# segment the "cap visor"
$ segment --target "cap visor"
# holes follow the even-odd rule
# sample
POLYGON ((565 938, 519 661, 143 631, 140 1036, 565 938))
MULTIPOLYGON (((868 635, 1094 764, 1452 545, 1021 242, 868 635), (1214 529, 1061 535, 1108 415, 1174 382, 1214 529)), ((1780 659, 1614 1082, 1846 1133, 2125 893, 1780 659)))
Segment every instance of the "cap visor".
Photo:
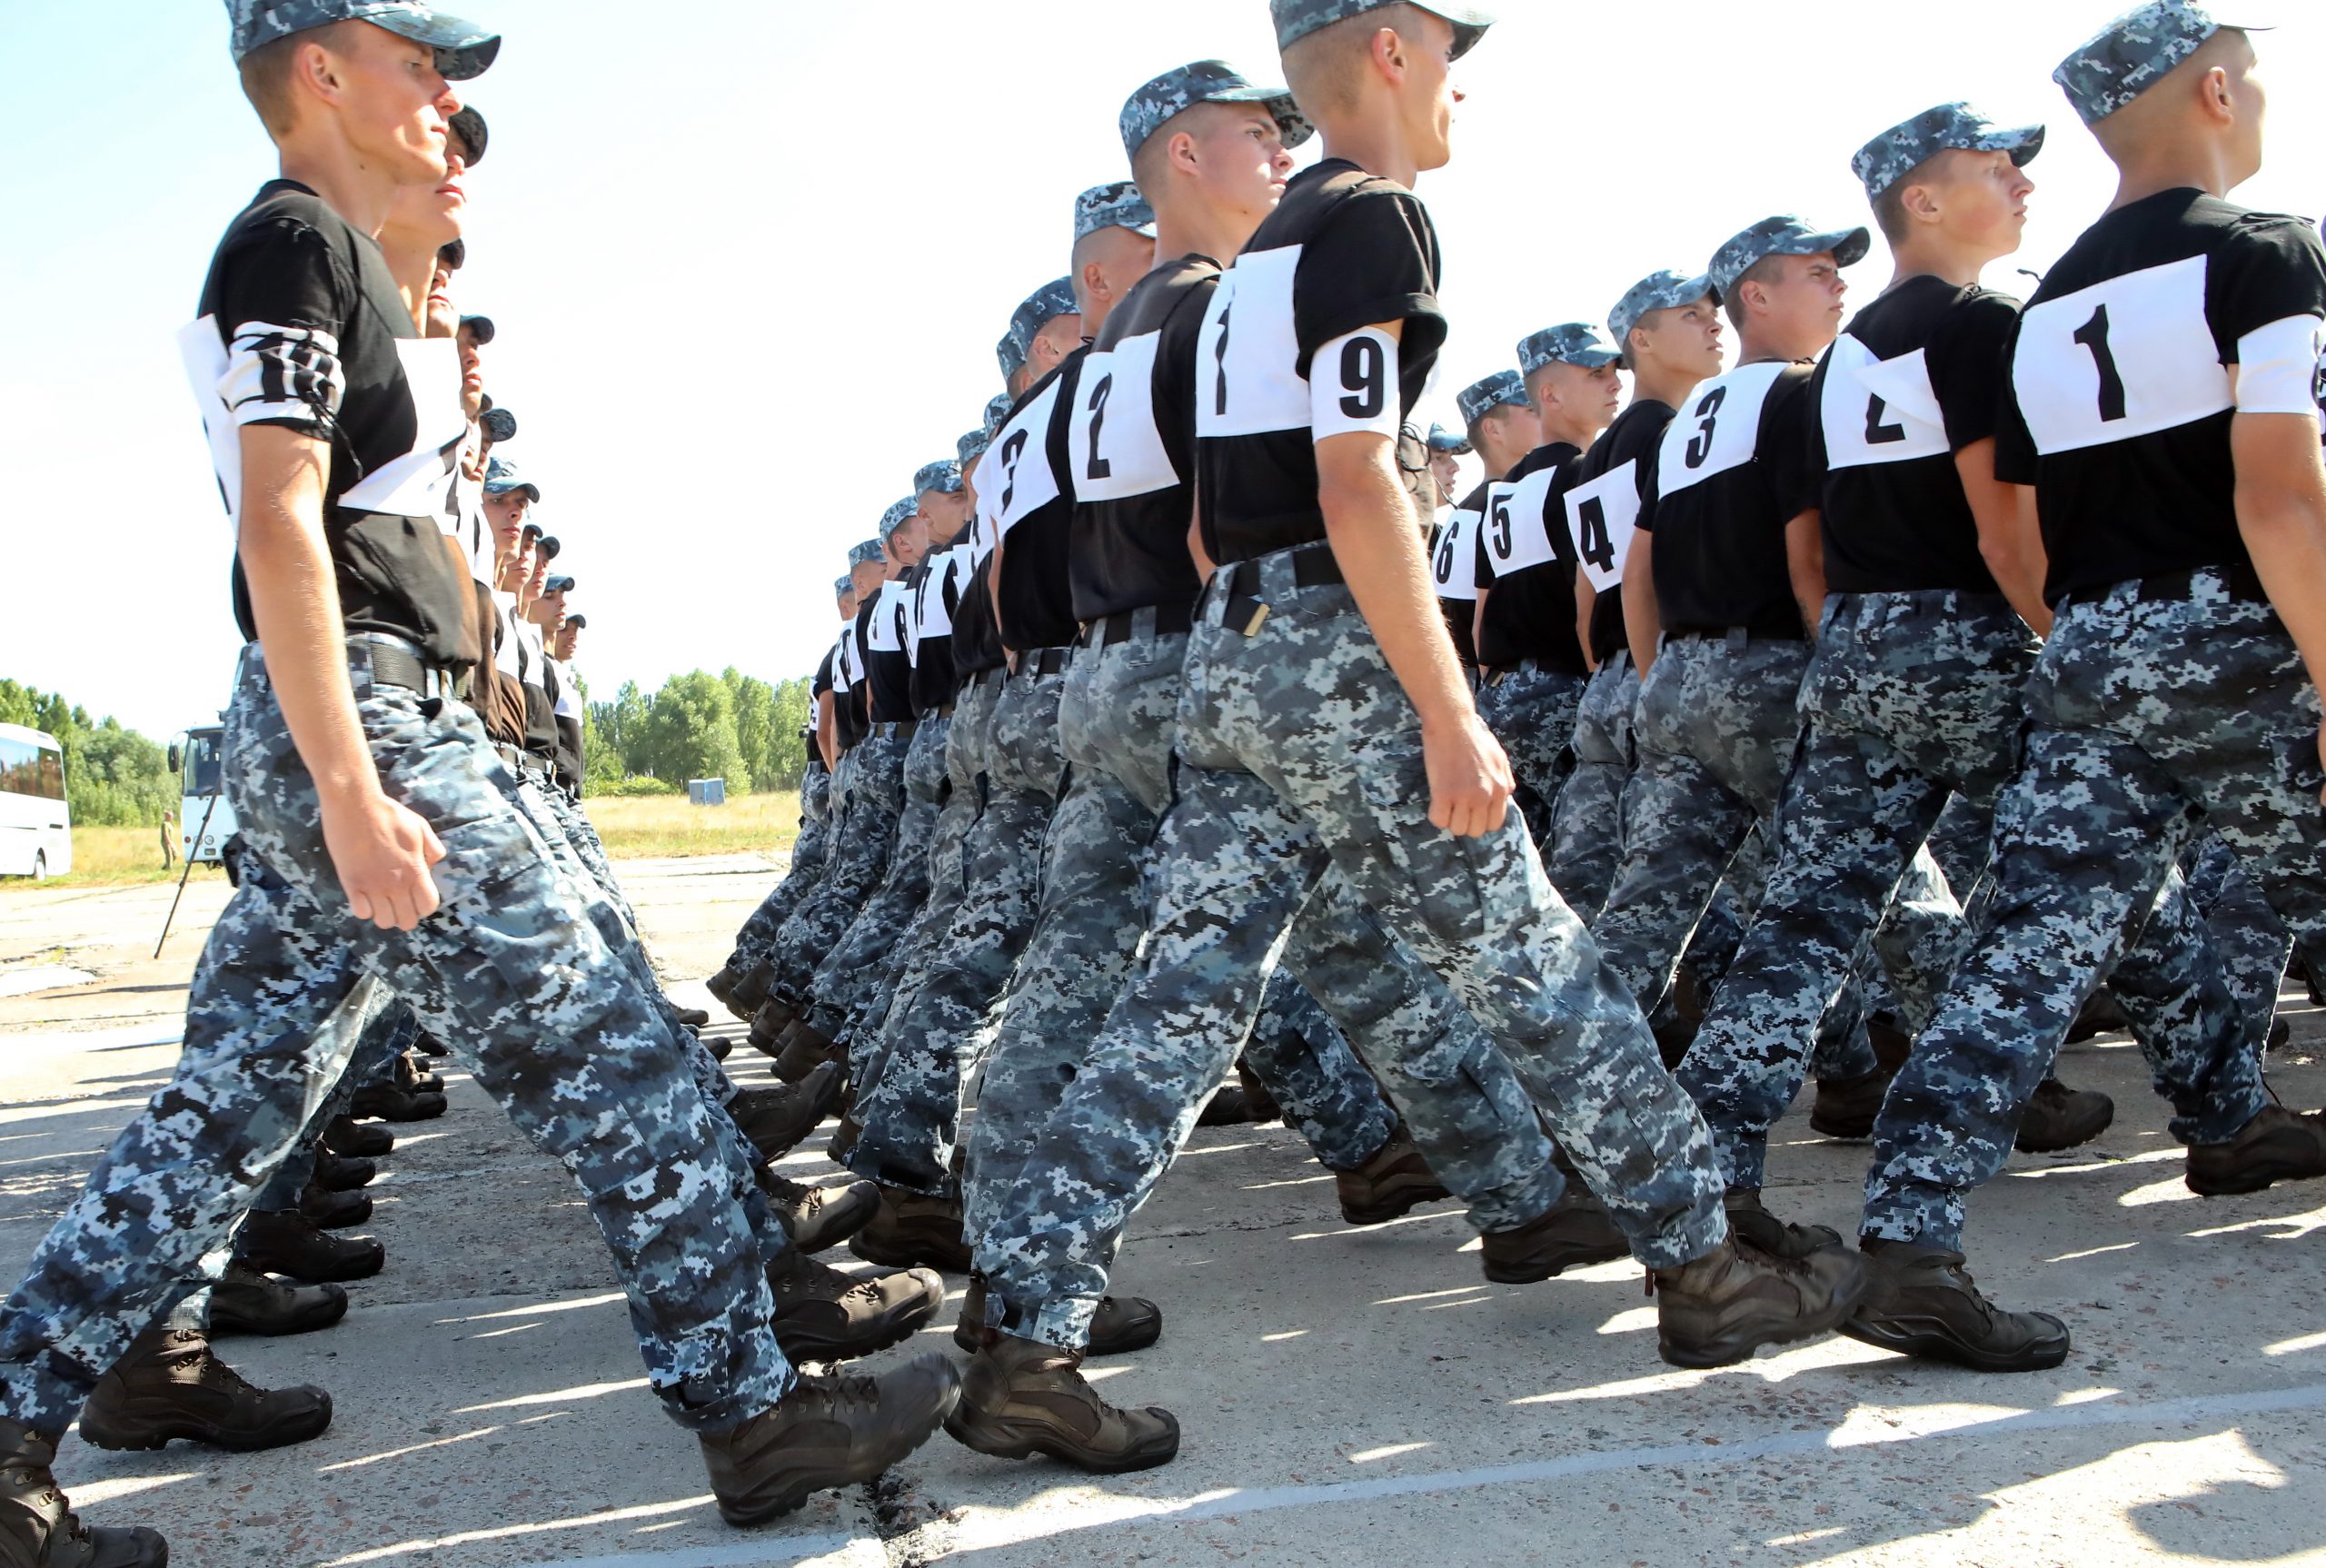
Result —
POLYGON ((1615 352, 1603 349, 1589 349, 1578 352, 1566 361, 1589 370, 1594 370, 1618 362, 1622 355, 1615 352))
POLYGON ((1297 148, 1314 137, 1314 127, 1302 114, 1288 89, 1256 86, 1238 89, 1227 89, 1210 94, 1199 101, 1209 103, 1251 103, 1264 105, 1277 123, 1284 146, 1288 149, 1297 148))
POLYGON ((1973 151, 2003 151, 2009 153, 2015 166, 2023 166, 2038 155, 2044 144, 2047 127, 2038 124, 1991 132, 1978 138, 1973 151))
POLYGON ((1850 266, 1864 259, 1871 249, 1870 231, 1863 226, 1818 237, 1825 243, 1815 245, 1818 251, 1832 250, 1838 266, 1850 266))
POLYGON ((493 64, 502 43, 501 36, 463 19, 440 14, 419 15, 400 10, 360 17, 398 35, 430 46, 436 52, 438 71, 449 81, 471 80, 482 74, 493 64))

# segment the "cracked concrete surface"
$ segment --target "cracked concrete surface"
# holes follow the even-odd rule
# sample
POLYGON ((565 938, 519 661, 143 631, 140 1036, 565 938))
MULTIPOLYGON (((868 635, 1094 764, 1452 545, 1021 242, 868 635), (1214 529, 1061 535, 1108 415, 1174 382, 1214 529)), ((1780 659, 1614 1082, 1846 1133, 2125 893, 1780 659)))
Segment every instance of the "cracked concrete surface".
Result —
MULTIPOLYGON (((335 1396, 335 1425, 316 1443, 265 1454, 105 1454, 67 1440, 57 1471, 87 1518, 164 1528, 178 1564, 585 1564, 625 1568, 1249 1562, 1259 1564, 1845 1563, 2047 1564, 2326 1561, 2326 1184, 2214 1201, 2190 1196, 2135 1050, 2116 1036, 2067 1052, 2060 1076, 2116 1097, 2118 1123, 2095 1144, 2063 1156, 2019 1159, 1973 1206, 1972 1266, 2002 1301, 2059 1312, 2076 1334, 2076 1353, 2054 1373, 2002 1379, 1916 1365, 1834 1339, 1711 1374, 1664 1367, 1636 1267, 1613 1264, 1531 1287, 1486 1284, 1469 1230, 1448 1205, 1364 1232, 1339 1223, 1329 1182, 1280 1126, 1204 1128, 1130 1231, 1117 1281, 1166 1308, 1162 1344, 1089 1370, 1114 1401, 1170 1407, 1186 1426, 1182 1458, 1146 1475, 1108 1479, 986 1458, 939 1439, 873 1486, 821 1497, 773 1528, 740 1533, 719 1523, 693 1447, 646 1395, 620 1295, 579 1197, 462 1077, 442 1120, 407 1128, 372 1190, 390 1262, 337 1329, 295 1340, 224 1342, 227 1358, 260 1383, 320 1382, 335 1396)), ((161 960, 150 958, 169 889, 0 889, 0 975, 36 961, 89 972, 94 983, 0 998, 0 1269, 12 1278, 107 1139, 170 1070, 186 976, 225 888, 195 885, 161 960)), ((774 873, 766 861, 629 862, 622 874, 671 974, 701 976, 774 873)), ((1779 1128, 1769 1199, 1786 1216, 1850 1226, 1866 1148, 1816 1139, 1799 1113, 1779 1128)), ((2295 1045, 2271 1064, 2279 1090, 2297 1107, 2326 1098, 2326 1021, 2290 996, 2295 1045)), ((785 1162, 789 1175, 834 1177, 817 1140, 785 1162)), ((915 1347, 949 1348, 950 1313, 915 1347)))

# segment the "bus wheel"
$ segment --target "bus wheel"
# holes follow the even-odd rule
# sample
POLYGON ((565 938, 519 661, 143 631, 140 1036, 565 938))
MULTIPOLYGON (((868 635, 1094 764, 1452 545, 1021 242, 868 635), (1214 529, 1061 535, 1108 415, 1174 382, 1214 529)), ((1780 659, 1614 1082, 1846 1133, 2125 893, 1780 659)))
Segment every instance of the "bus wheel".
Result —
POLYGON ((45 851, 36 851, 34 860, 31 874, 32 880, 38 882, 46 880, 47 871, 45 851))

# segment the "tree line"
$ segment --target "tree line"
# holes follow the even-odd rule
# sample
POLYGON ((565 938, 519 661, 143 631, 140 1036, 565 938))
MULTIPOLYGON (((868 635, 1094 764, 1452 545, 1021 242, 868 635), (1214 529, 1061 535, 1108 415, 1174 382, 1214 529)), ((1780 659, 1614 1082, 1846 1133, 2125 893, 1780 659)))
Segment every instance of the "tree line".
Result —
MULTIPOLYGON (((585 704, 587 791, 602 795, 675 792, 693 779, 721 778, 731 794, 797 789, 805 770, 805 749, 799 736, 811 709, 805 678, 770 684, 730 668, 717 676, 699 670, 671 678, 652 695, 626 681, 611 701, 585 704)), ((0 678, 0 720, 50 732, 63 746, 68 803, 75 823, 94 826, 153 826, 180 803, 181 789, 163 745, 108 717, 93 721, 85 709, 57 694, 0 678)))

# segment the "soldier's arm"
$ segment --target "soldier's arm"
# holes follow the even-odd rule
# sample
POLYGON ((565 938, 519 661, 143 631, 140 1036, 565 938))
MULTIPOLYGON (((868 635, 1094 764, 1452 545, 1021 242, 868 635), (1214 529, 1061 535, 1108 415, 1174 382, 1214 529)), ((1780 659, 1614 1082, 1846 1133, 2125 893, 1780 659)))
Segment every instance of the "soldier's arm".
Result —
MULTIPOLYGON (((2321 463, 2319 424, 2315 415, 2275 412, 2239 412, 2233 416, 2230 433, 2236 481, 2235 506, 2240 530, 2271 604, 2298 648, 2313 688, 2326 676, 2326 464, 2321 463)), ((2321 758, 2326 758, 2326 733, 2321 733, 2321 758)))
POLYGON ((1786 526, 1784 534, 1789 580, 1804 625, 1805 636, 1814 642, 1822 621, 1823 606, 1826 590, 1823 560, 1822 515, 1816 509, 1799 513, 1786 526))
POLYGON ((1473 649, 1476 648, 1483 634, 1484 613, 1488 596, 1491 591, 1490 588, 1481 586, 1476 591, 1472 615, 1473 649))
POLYGON ((1652 666, 1662 628, 1653 580, 1653 531, 1643 529, 1635 531, 1626 555, 1625 573, 1619 590, 1625 617, 1626 639, 1634 659, 1635 669, 1644 677, 1652 666))
POLYGON ((838 752, 835 696, 832 691, 827 690, 818 695, 818 744, 828 771, 837 767, 838 752))
MULTIPOLYGON (((1319 479, 1319 503, 1331 548, 1354 599, 1420 720, 1431 795, 1430 821, 1441 829, 1466 836, 1484 835, 1503 824, 1514 784, 1506 756, 1479 719, 1435 594, 1422 537, 1414 525, 1414 507, 1396 462, 1394 437, 1359 431, 1327 436, 1315 446, 1319 479)), ((1377 328, 1394 339, 1402 339, 1402 322, 1377 328)))
POLYGON ((1593 649, 1592 623, 1595 616, 1597 592, 1586 572, 1578 568, 1574 574, 1574 586, 1577 622, 1577 635, 1587 667, 1595 673, 1600 666, 1593 649))
POLYGON ((1995 440, 1992 436, 1962 448, 1953 460, 1976 524, 1981 556, 2011 605, 2040 637, 2049 635, 2052 614, 2042 595, 2048 564, 2042 539, 2033 487, 2000 481, 1995 474, 1995 440))
POLYGON ((446 852, 425 820, 385 795, 362 729, 347 669, 343 619, 323 522, 329 448, 316 437, 279 424, 249 424, 239 431, 244 501, 237 545, 269 679, 300 757, 315 782, 326 849, 354 916, 384 928, 411 929, 440 902, 428 868, 446 852))

